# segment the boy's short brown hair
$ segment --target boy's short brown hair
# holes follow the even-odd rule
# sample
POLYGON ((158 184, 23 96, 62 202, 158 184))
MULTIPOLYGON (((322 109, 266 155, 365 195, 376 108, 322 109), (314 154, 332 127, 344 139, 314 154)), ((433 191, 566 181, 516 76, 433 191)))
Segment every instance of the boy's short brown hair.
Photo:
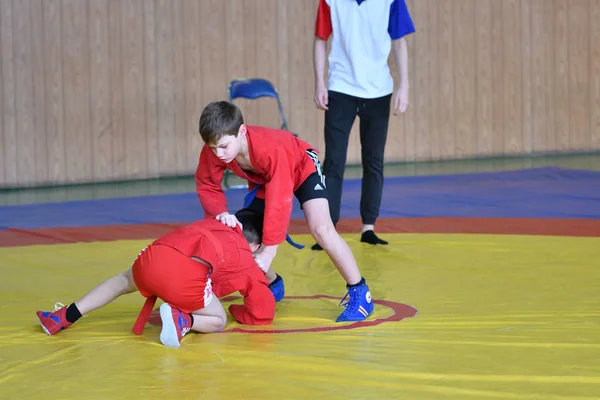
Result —
POLYGON ((237 136, 240 126, 244 123, 241 111, 236 105, 226 101, 213 102, 207 105, 202 112, 199 123, 199 132, 203 140, 207 144, 214 144, 225 135, 237 136))

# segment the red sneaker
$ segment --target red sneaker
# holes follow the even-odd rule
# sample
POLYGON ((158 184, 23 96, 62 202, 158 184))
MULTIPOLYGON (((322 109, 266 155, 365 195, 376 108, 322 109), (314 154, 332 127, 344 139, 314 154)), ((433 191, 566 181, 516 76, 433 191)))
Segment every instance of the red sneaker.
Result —
POLYGON ((37 311, 36 314, 44 331, 49 335, 53 335, 67 328, 73 324, 66 319, 66 313, 67 307, 60 303, 56 303, 53 312, 47 312, 37 311))
POLYGON ((163 303, 160 307, 160 314, 162 321, 162 328, 160 336, 160 340, 162 344, 168 347, 179 347, 181 340, 185 334, 189 332, 191 328, 192 322, 190 315, 185 313, 178 309, 170 306, 168 303, 163 303))

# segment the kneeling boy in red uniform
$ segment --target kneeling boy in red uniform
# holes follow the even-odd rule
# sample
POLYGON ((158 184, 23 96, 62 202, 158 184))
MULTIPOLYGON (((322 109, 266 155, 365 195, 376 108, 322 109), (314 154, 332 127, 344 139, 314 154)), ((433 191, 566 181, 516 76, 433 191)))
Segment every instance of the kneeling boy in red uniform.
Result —
POLYGON ((236 216, 242 225, 233 229, 216 220, 202 220, 172 231, 156 240, 140 253, 130 269, 105 281, 79 300, 67 307, 63 306, 52 312, 36 312, 42 327, 47 334, 53 335, 70 326, 82 316, 107 304, 122 295, 138 291, 147 299, 133 329, 134 333, 141 334, 157 297, 166 302, 159 307, 162 321, 161 341, 165 346, 178 347, 183 336, 191 330, 202 333, 220 332, 228 319, 218 298, 239 291, 244 298, 244 304, 230 304, 229 311, 237 321, 244 324, 268 324, 273 321, 275 310, 275 299, 269 287, 269 282, 254 260, 252 254, 260 245, 262 238, 263 214, 246 209, 237 212, 236 216))

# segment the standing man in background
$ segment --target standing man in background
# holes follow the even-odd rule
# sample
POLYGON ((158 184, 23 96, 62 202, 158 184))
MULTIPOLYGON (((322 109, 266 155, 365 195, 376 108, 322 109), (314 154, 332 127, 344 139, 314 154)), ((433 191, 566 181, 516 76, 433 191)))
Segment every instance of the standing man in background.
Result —
MULTIPOLYGON (((407 44, 404 36, 415 32, 414 25, 404 0, 319 0, 315 31, 314 54, 315 93, 314 100, 319 109, 325 110, 325 156, 323 172, 326 178, 331 216, 335 225, 339 221, 342 189, 350 131, 357 115, 360 120, 360 137, 363 172, 360 211, 363 224, 361 242, 384 245, 389 243, 375 235, 374 226, 379 213, 383 188, 383 162, 392 100, 394 114, 404 113, 408 106, 409 89, 407 44), (394 92, 394 83, 388 64, 388 60, 392 47, 400 81, 398 89, 394 92), (332 36, 331 51, 329 55, 329 73, 328 86, 325 81, 325 69, 327 53, 327 40, 332 36)), ((323 250, 319 245, 314 244, 312 250, 323 250)))

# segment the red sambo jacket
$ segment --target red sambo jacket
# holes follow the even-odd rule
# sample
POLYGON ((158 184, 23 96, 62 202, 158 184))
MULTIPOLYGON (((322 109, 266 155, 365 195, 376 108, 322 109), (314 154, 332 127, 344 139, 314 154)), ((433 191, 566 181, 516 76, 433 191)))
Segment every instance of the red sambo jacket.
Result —
POLYGON ((263 245, 278 245, 285 240, 289 226, 293 203, 294 193, 309 176, 316 171, 314 163, 306 154, 306 150, 315 148, 309 144, 295 137, 289 131, 246 125, 249 156, 252 164, 258 174, 243 171, 235 160, 227 164, 218 159, 210 147, 205 145, 202 149, 195 177, 198 196, 205 212, 205 218, 212 218, 221 213, 228 211, 226 198, 221 185, 225 170, 229 169, 236 175, 248 181, 250 191, 257 184, 261 185, 256 197, 264 199, 266 204, 264 219, 263 245))
MULTIPOLYGON (((152 244, 159 244, 171 247, 188 257, 197 257, 209 263, 213 267, 209 277, 212 281, 212 289, 215 296, 222 297, 239 291, 243 297, 244 304, 231 304, 228 310, 238 323, 257 325, 271 323, 274 317, 276 304, 275 299, 268 286, 269 282, 254 260, 250 248, 239 227, 233 229, 216 220, 204 219, 174 230, 155 240, 152 244)), ((134 332, 140 334, 153 306, 152 300, 149 300, 134 327, 134 332)))

